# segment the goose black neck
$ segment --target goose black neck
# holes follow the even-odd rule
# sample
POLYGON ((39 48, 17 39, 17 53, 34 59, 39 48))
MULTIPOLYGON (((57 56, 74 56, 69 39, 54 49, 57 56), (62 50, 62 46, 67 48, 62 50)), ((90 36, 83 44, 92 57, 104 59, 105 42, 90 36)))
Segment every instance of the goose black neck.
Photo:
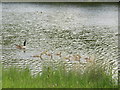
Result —
POLYGON ((26 46, 26 39, 24 42, 24 46, 26 46))

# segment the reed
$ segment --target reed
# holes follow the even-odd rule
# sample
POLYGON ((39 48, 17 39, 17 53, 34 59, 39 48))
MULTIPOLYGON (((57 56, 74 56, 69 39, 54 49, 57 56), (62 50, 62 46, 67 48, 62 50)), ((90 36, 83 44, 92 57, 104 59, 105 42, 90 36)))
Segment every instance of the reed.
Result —
POLYGON ((114 84, 112 78, 112 76, 105 73, 105 71, 101 68, 97 68, 97 66, 94 66, 90 71, 90 69, 85 71, 85 73, 81 74, 80 72, 76 72, 71 70, 67 72, 63 65, 59 65, 56 70, 49 66, 44 66, 43 69, 42 74, 37 74, 36 76, 32 76, 30 71, 27 67, 27 69, 21 69, 13 67, 12 67, 8 69, 3 69, 3 78, 2 82, 3 88, 117 88, 117 85, 114 84))

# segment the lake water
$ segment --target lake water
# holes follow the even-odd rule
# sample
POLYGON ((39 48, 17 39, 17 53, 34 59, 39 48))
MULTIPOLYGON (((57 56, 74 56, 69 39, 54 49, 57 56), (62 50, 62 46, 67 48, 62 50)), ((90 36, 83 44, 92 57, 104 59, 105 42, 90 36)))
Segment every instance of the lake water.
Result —
MULTIPOLYGON (((98 63, 102 64, 106 63, 113 66, 113 73, 116 73, 115 75, 117 75, 117 70, 116 71, 117 66, 118 44, 118 6, 116 3, 110 4, 112 3, 2 3, 2 20, 3 44, 2 63, 4 68, 6 67, 13 66, 25 68, 25 67, 29 67, 31 71, 34 74, 38 73, 42 71, 42 66, 45 65, 49 65, 48 62, 52 63, 53 66, 53 62, 54 63, 58 65, 62 62, 65 62, 68 67, 72 68, 74 66, 73 62, 66 62, 63 58, 71 55, 78 54, 82 56, 89 56, 94 55, 95 57, 95 61, 98 63), (37 55, 47 50, 50 54, 54 55, 53 56, 52 60, 49 56, 44 55, 42 60, 39 58, 32 57, 33 55, 37 55), (26 38, 27 42, 27 47, 26 51, 20 50, 15 48, 15 44, 23 44, 23 43, 26 38), (62 56, 60 57, 55 55, 55 53, 60 53, 58 52, 62 52, 62 56)), ((85 64, 80 65, 80 63, 79 62, 75 62, 74 61, 75 65, 81 66, 85 66, 85 64)))

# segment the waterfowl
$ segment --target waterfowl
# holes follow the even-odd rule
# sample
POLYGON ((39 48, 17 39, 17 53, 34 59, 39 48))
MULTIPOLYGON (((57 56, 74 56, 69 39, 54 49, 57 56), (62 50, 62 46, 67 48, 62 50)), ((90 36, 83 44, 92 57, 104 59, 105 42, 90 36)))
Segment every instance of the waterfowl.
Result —
POLYGON ((35 56, 31 56, 34 57, 40 57, 40 55, 33 55, 35 56))
POLYGON ((43 52, 40 54, 43 55, 47 53, 48 51, 47 50, 43 52))
POLYGON ((65 60, 69 60, 70 61, 71 56, 67 56, 69 57, 64 57, 65 60))
POLYGON ((48 53, 47 49, 46 51, 45 51, 41 53, 41 58, 43 54, 44 56, 44 54, 50 57, 51 60, 53 57, 51 53, 48 53))
POLYGON ((87 61, 85 62, 94 62, 95 57, 93 56, 85 58, 83 58, 87 61))
POLYGON ((81 56, 77 54, 78 55, 74 55, 70 56, 70 54, 68 57, 64 57, 65 60, 74 61, 79 61, 80 63, 80 60, 81 56))
POLYGON ((35 55, 31 57, 34 57, 41 58, 41 60, 43 60, 42 55, 46 54, 47 51, 43 51, 45 52, 40 53, 40 55, 35 55))
POLYGON ((91 62, 90 57, 85 57, 87 58, 83 58, 87 61, 85 62, 90 62, 90 60, 91 62))
POLYGON ((26 49, 26 40, 25 40, 23 45, 19 45, 15 44, 17 49, 26 49))
POLYGON ((42 55, 35 55, 31 57, 36 57, 41 59, 42 60, 43 60, 41 56, 42 55))
POLYGON ((77 55, 73 55, 74 59, 72 60, 76 61, 79 61, 80 63, 80 59, 81 57, 78 53, 77 55))
POLYGON ((57 53, 54 55, 61 57, 61 52, 57 53))
POLYGON ((51 53, 46 53, 47 56, 50 56, 50 59, 54 58, 53 57, 51 53))

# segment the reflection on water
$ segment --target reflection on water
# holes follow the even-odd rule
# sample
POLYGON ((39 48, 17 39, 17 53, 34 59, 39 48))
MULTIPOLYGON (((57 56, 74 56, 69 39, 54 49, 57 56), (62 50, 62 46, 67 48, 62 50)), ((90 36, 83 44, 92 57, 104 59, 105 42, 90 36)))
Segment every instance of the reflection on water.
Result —
POLYGON ((4 67, 10 66, 14 66, 24 67, 22 68, 28 67, 30 68, 32 72, 37 73, 41 72, 42 68, 42 65, 48 65, 50 61, 52 65, 59 65, 61 62, 66 63, 67 66, 71 68, 75 65, 79 67, 85 66, 85 64, 80 64, 79 62, 75 61, 76 62, 68 61, 64 60, 64 58, 69 56, 70 55, 78 54, 83 57, 88 56, 94 55, 95 56, 95 60, 96 62, 104 64, 104 62, 108 63, 112 63, 113 67, 117 67, 117 32, 118 34, 117 27, 118 27, 117 23, 118 19, 117 20, 118 15, 117 10, 117 5, 113 4, 81 4, 59 3, 51 4, 45 3, 41 4, 35 3, 3 3, 3 11, 2 15, 3 23, 3 57, 2 62, 4 67), (25 53, 23 50, 15 49, 15 44, 19 44, 23 45, 23 43, 26 38, 27 42, 27 48, 25 53), (43 55, 43 60, 42 60, 38 57, 31 57, 34 55, 38 55, 47 50, 51 55, 52 53, 53 57, 51 60, 50 55, 43 55), (55 55, 55 53, 59 53, 60 51, 63 55, 60 57, 55 55))

